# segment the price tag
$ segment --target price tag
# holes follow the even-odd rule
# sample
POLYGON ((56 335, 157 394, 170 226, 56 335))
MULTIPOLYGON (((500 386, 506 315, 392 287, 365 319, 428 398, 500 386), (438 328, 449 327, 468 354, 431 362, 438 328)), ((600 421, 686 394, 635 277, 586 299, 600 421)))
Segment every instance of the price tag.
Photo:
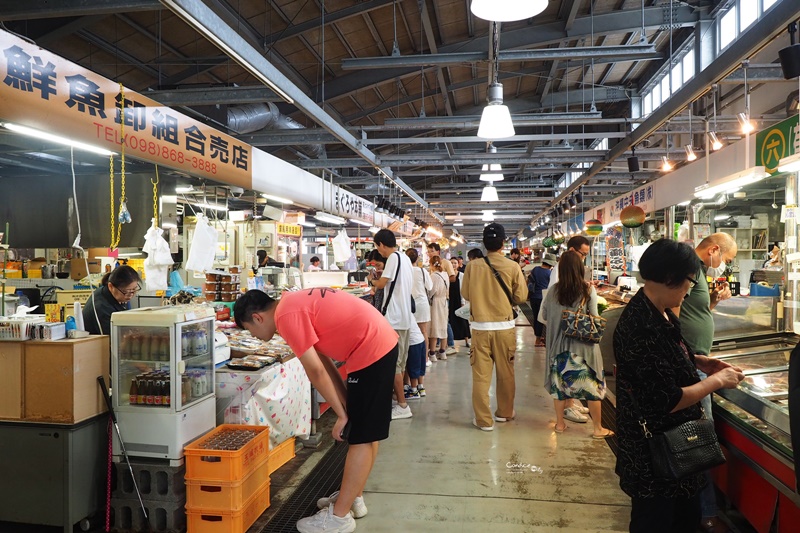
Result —
POLYGON ((195 313, 193 312, 186 312, 184 317, 186 321, 194 320, 196 317, 195 313))

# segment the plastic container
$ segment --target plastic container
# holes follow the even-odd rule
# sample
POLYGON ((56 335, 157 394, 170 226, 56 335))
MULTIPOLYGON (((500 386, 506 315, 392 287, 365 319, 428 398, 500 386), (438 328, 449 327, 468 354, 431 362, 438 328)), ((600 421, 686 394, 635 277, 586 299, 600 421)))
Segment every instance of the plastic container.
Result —
POLYGON ((238 511, 223 511, 207 509, 186 509, 188 530, 192 533, 245 533, 256 520, 269 506, 269 482, 267 481, 260 490, 247 501, 242 509, 238 511))
POLYGON ((17 306, 23 306, 30 307, 30 301, 28 297, 24 295, 23 291, 18 290, 15 294, 16 295, 18 299, 17 306))
POLYGON ((186 510, 196 509, 226 511, 238 511, 243 509, 246 503, 256 493, 262 491, 265 483, 269 484, 269 461, 265 460, 252 472, 241 481, 226 482, 197 480, 186 480, 187 499, 186 510))
POLYGON ((30 316, 15 318, 0 318, 0 341, 22 341, 32 339, 32 330, 34 324, 45 322, 45 315, 32 315, 30 316))
POLYGON ((295 438, 291 436, 291 438, 276 446, 270 451, 268 460, 269 466, 269 475, 270 475, 290 460, 295 457, 295 438))
POLYGON ((260 465, 267 457, 269 453, 269 428, 265 426, 253 426, 230 424, 224 424, 183 448, 186 459, 186 480, 219 481, 228 482, 242 480, 260 465), (254 431, 259 434, 238 450, 220 450, 203 448, 204 444, 210 441, 225 431, 244 430, 254 431))

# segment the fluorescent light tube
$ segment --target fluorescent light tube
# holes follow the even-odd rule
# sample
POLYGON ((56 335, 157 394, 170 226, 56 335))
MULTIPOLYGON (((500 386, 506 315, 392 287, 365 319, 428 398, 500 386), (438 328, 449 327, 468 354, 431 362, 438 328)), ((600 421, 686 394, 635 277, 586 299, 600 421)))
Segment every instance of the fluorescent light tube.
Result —
POLYGON ((100 155, 109 156, 116 154, 114 152, 78 141, 77 141, 25 126, 11 123, 3 123, 3 126, 8 130, 28 136, 41 140, 45 140, 68 146, 100 155))
POLYGON ((734 190, 759 181, 768 176, 764 166, 756 166, 730 175, 712 184, 711 183, 695 188, 694 196, 700 198, 711 198, 721 193, 730 192, 734 190))
POLYGON ((262 194, 261 196, 266 199, 275 201, 284 204, 291 204, 295 203, 292 200, 288 199, 282 197, 269 194, 262 194))

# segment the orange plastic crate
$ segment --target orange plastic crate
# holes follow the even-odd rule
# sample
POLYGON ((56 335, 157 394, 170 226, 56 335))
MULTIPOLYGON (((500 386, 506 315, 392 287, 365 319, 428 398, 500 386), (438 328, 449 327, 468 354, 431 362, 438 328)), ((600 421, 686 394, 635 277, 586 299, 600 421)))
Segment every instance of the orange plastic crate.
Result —
POLYGON ((256 494, 247 501, 243 509, 238 511, 224 511, 205 509, 187 509, 187 522, 188 526, 187 533, 245 533, 248 529, 269 506, 269 481, 266 481, 256 494))
POLYGON ((269 452, 269 444, 268 440, 269 430, 268 426, 250 426, 230 424, 224 424, 183 448, 186 459, 186 472, 185 479, 190 480, 215 481, 229 482, 234 481, 241 481, 266 460, 269 452), (250 430, 260 433, 237 451, 206 449, 201 447, 207 442, 225 432, 233 430, 250 430))
POLYGON ((249 499, 263 487, 264 482, 269 482, 269 460, 265 460, 242 481, 230 482, 212 482, 201 480, 186 479, 187 509, 197 509, 227 511, 241 511, 249 499))
POLYGON ((290 460, 295 457, 295 437, 291 437, 291 438, 272 449, 269 453, 269 473, 270 475, 290 460))

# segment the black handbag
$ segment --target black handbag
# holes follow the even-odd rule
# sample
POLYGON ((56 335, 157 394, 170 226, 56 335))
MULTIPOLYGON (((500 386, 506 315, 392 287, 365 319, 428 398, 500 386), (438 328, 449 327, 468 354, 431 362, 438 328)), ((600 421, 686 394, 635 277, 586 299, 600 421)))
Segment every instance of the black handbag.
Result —
POLYGON ((519 315, 517 308, 514 304, 511 294, 508 288, 498 272, 491 264, 488 258, 484 256, 485 261, 492 271, 495 278, 497 280, 508 299, 509 302, 512 308, 513 318, 515 321, 519 315))
POLYGON ((647 427, 647 422, 643 417, 637 401, 629 389, 625 389, 632 402, 651 454, 654 477, 678 480, 710 469, 725 463, 726 459, 718 442, 714 427, 713 422, 707 419, 704 412, 702 418, 685 422, 662 433, 653 434, 647 427))

